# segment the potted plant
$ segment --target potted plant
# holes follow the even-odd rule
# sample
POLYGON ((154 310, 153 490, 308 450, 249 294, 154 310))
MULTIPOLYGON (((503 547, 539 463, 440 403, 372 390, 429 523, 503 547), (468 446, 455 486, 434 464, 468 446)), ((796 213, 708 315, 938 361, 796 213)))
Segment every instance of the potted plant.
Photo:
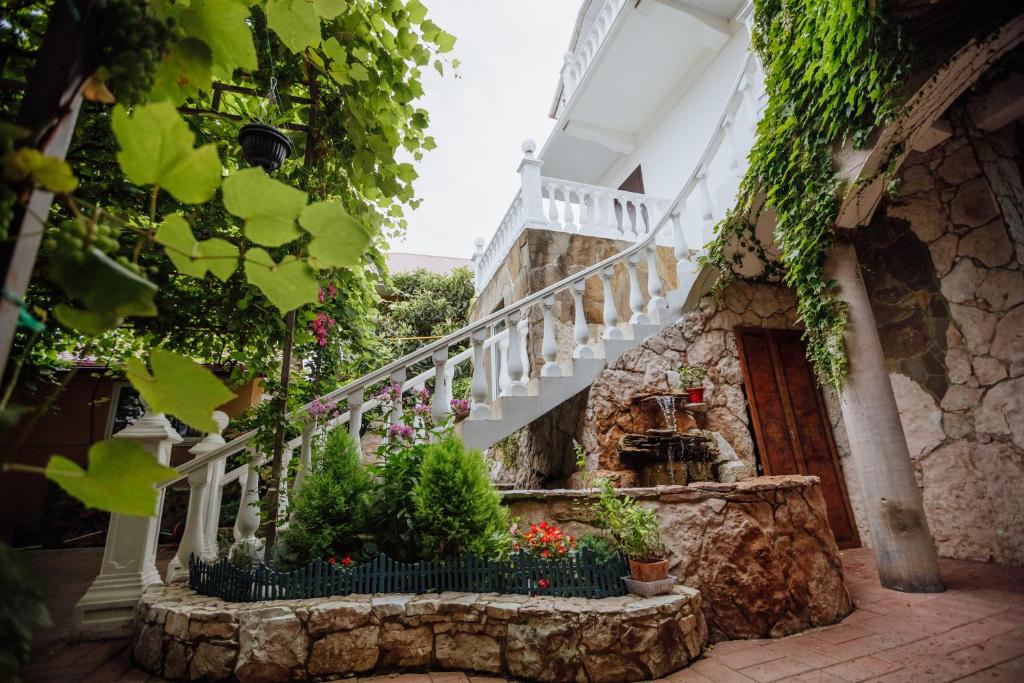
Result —
POLYGON ((249 121, 239 129, 237 138, 241 146, 243 157, 249 164, 262 166, 267 173, 275 172, 293 152, 293 144, 283 129, 284 124, 291 122, 302 105, 285 110, 279 110, 276 116, 270 115, 277 102, 273 86, 266 101, 262 102, 259 109, 255 109, 242 99, 225 102, 224 109, 244 121, 249 121))
POLYGON ((670 593, 677 578, 668 575, 667 550, 663 541, 657 516, 654 510, 642 507, 633 497, 616 495, 610 480, 605 479, 600 482, 600 495, 598 501, 597 519, 599 526, 606 530, 620 550, 627 556, 630 568, 630 575, 624 579, 630 592, 642 595, 656 595, 670 593))
POLYGON ((704 402, 704 389, 703 382, 706 376, 706 371, 700 368, 688 366, 681 366, 678 371, 681 384, 686 391, 688 396, 688 402, 692 404, 699 404, 704 402))

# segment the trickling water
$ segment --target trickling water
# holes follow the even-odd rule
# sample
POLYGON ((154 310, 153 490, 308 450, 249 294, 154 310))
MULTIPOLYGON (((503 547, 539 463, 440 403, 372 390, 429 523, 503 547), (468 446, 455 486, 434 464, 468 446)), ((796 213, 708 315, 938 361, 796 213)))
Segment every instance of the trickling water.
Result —
POLYGON ((675 407, 675 396, 657 396, 656 400, 661 410, 664 423, 666 429, 670 429, 674 433, 676 432, 675 407))

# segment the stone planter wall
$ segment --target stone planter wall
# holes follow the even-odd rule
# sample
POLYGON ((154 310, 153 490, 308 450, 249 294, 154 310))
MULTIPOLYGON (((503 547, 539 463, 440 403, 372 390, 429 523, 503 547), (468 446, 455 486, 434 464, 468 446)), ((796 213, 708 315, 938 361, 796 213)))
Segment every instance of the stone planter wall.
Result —
MULTIPOLYGON (((622 490, 658 512, 664 537, 670 551, 670 573, 678 576, 681 582, 700 591, 712 639, 776 637, 839 621, 854 609, 843 580, 841 561, 828 524, 826 509, 816 476, 757 477, 733 484, 697 483, 692 485, 622 490)), ((508 491, 503 496, 513 515, 528 523, 548 519, 579 534, 593 530, 590 502, 597 493, 577 490, 508 491)))
POLYGON ((381 595, 233 604, 198 595, 181 586, 157 586, 146 591, 137 609, 132 656, 138 666, 172 681, 229 680, 251 683, 322 679, 355 674, 404 670, 455 669, 543 681, 634 681, 660 677, 686 666, 707 644, 707 632, 698 591, 678 586, 675 594, 646 599, 633 596, 595 600, 489 594, 448 593, 419 595, 381 595))

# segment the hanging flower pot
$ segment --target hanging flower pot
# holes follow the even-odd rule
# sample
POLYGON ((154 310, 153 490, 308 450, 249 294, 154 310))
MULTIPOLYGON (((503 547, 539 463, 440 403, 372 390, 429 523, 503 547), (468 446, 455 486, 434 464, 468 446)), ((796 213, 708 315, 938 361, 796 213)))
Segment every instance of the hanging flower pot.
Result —
POLYGON ((282 131, 275 127, 259 123, 252 123, 244 126, 239 130, 238 138, 245 160, 252 165, 261 165, 268 174, 280 168, 285 159, 291 155, 293 148, 291 141, 282 131))
POLYGON ((688 403, 693 404, 699 404, 704 402, 704 386, 699 386, 697 387, 691 387, 687 388, 688 403))

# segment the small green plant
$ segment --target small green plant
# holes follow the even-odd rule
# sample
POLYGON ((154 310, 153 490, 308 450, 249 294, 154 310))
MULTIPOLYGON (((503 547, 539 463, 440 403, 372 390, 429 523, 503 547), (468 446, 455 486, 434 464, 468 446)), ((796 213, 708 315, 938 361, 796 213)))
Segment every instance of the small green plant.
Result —
POLYGON ((416 526, 421 536, 423 551, 428 558, 439 559, 456 557, 467 551, 486 557, 500 556, 508 546, 508 512, 501 504, 500 497, 489 477, 485 460, 479 450, 467 450, 458 436, 449 434, 426 448, 418 481, 413 492, 416 526))
POLYGON ((346 430, 336 429, 330 432, 324 445, 317 455, 312 472, 292 502, 290 522, 282 537, 285 548, 281 555, 281 563, 287 567, 303 566, 313 560, 330 556, 357 555, 365 544, 364 534, 373 483, 371 472, 360 461, 359 451, 346 430))
POLYGON ((240 569, 249 570, 257 566, 261 560, 258 547, 252 543, 240 543, 231 549, 228 556, 231 564, 240 569))
POLYGON ((585 447, 579 442, 573 439, 573 447, 576 460, 577 471, 581 472, 583 488, 586 490, 591 488, 593 483, 594 473, 589 469, 588 460, 588 453, 585 447))
POLYGON ((600 484, 600 494, 597 505, 597 515, 598 525, 607 532, 623 552, 631 559, 643 562, 652 562, 666 558, 667 551, 663 541, 657 516, 654 510, 644 508, 632 497, 616 494, 610 479, 601 479, 600 484))
POLYGON ((679 368, 678 371, 682 387, 686 389, 694 388, 702 386, 707 373, 704 369, 684 365, 679 368))
POLYGON ((597 562, 605 562, 609 560, 617 554, 619 550, 614 541, 610 538, 592 533, 588 533, 580 536, 576 541, 576 546, 578 551, 590 550, 594 555, 597 562))

